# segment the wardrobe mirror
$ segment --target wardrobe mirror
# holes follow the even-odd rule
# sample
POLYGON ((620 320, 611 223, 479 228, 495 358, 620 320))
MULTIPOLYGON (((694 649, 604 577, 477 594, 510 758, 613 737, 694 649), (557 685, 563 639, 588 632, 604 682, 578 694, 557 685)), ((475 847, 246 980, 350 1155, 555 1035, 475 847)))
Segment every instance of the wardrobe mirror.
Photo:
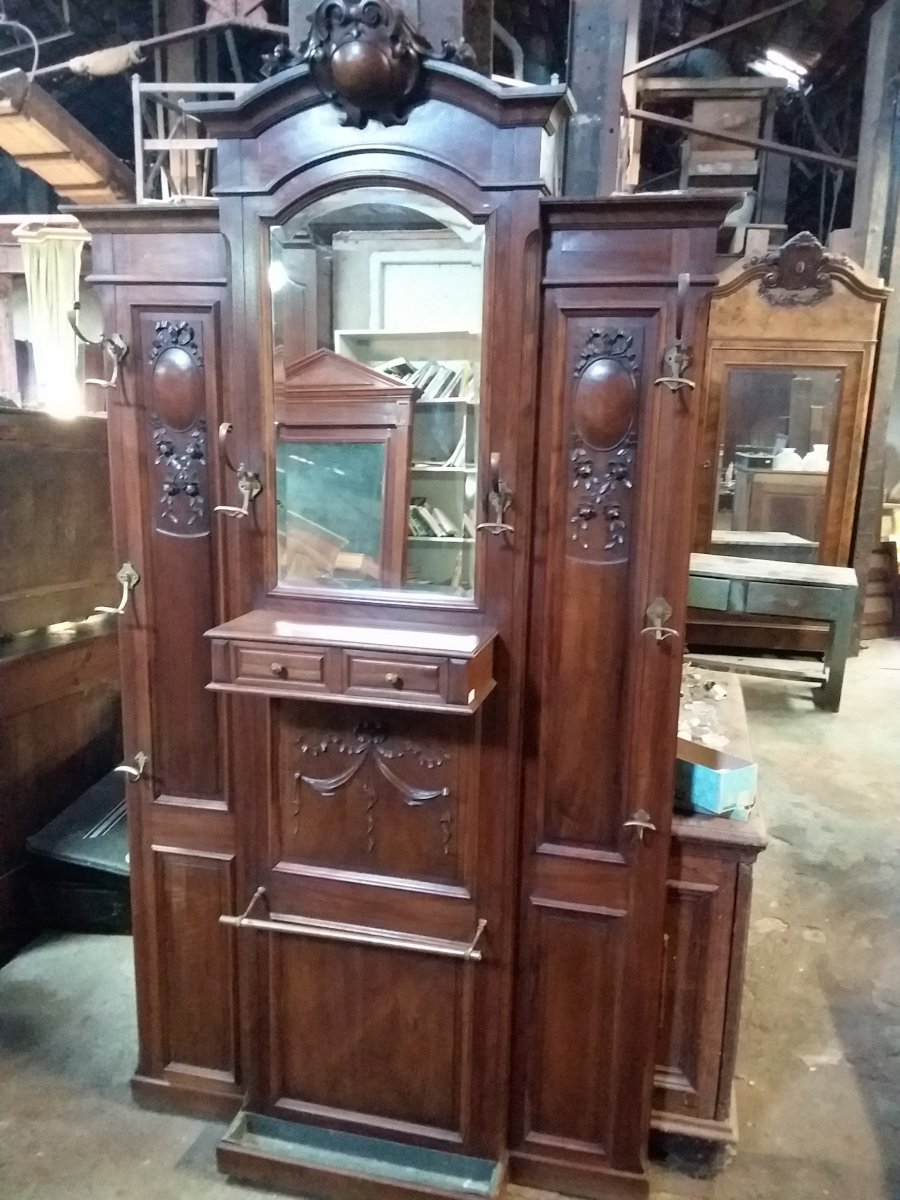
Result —
POLYGON ((734 366, 727 369, 723 380, 718 471, 718 489, 711 550, 746 554, 746 546, 758 543, 768 557, 813 562, 818 560, 836 414, 842 386, 841 372, 835 368, 792 366, 734 366))
POLYGON ((401 188, 363 187, 322 198, 269 230, 268 286, 271 295, 274 389, 278 438, 276 464, 279 587, 284 588, 403 589, 449 597, 472 598, 476 584, 476 525, 483 520, 483 488, 478 478, 485 229, 431 196, 401 188), (317 360, 315 378, 321 385, 313 403, 299 402, 301 380, 309 397, 310 354, 316 350, 332 352, 317 360))

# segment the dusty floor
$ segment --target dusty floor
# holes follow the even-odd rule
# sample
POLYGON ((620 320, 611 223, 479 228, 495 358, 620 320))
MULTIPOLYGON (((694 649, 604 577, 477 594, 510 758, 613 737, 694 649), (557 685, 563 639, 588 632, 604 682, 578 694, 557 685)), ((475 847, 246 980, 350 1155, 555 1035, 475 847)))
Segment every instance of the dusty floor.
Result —
MULTIPOLYGON (((659 1162, 654 1168, 654 1198, 713 1200, 900 1200, 900 824, 896 812, 900 774, 900 643, 878 643, 850 664, 842 712, 836 716, 814 710, 802 686, 747 680, 745 694, 772 844, 758 863, 738 1083, 741 1140, 737 1154, 720 1163, 678 1158, 679 1170, 659 1162)), ((0 973, 0 1200, 249 1200, 271 1194, 233 1186, 215 1173, 214 1148, 222 1126, 142 1111, 132 1104, 127 1086, 135 1052, 129 940, 72 936, 36 943, 0 973)))

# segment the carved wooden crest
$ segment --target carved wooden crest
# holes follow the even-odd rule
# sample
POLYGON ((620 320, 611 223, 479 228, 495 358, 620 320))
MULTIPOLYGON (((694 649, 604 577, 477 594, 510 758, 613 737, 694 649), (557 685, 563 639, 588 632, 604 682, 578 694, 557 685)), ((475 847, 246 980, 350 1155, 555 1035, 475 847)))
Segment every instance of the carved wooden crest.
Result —
POLYGON ((819 241, 810 232, 801 232, 781 247, 749 261, 748 266, 764 266, 769 268, 759 284, 759 296, 774 307, 781 307, 818 304, 832 295, 833 285, 828 266, 841 260, 827 253, 819 241))
POLYGON ((388 125, 403 123, 403 110, 418 81, 422 60, 432 47, 417 34, 404 14, 395 10, 386 0, 321 0, 310 18, 311 32, 303 51, 303 58, 309 62, 315 80, 321 91, 343 110, 342 124, 362 128, 371 116, 388 125))
MULTIPOLYGON (((406 15, 386 0, 321 0, 310 17, 311 31, 300 53, 301 60, 308 62, 319 89, 342 110, 342 124, 362 129, 370 118, 378 119, 386 126, 403 123, 421 74, 422 61, 435 57, 469 66, 474 64, 470 47, 445 42, 437 56, 429 42, 415 30, 406 15)), ((272 64, 273 70, 283 64, 272 64)))

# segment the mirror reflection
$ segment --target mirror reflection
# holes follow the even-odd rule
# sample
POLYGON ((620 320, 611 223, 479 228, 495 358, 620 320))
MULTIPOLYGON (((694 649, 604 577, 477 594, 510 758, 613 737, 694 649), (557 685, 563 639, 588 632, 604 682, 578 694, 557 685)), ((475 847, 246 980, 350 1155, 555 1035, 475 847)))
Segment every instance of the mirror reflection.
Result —
POLYGON ((279 584, 286 587, 401 588, 466 599, 474 594, 476 508, 481 491, 478 478, 484 230, 441 202, 408 189, 358 188, 322 199, 270 231, 268 279, 272 302, 274 392, 278 437, 276 474, 279 584), (299 401, 302 383, 311 377, 310 353, 318 349, 328 351, 314 366, 322 383, 316 404, 299 401))
POLYGON ((724 376, 717 499, 711 549, 715 552, 807 562, 817 561, 829 470, 832 434, 841 384, 840 372, 834 368, 798 367, 733 367, 724 376))

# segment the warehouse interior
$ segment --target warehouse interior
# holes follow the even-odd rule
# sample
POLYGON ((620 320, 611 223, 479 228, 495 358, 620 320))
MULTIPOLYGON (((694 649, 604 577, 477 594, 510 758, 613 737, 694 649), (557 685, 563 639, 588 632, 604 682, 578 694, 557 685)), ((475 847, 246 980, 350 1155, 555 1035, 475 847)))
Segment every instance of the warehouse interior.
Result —
POLYGON ((8 488, 0 563, 0 1195, 15 1200, 202 1200, 290 1194, 334 1200, 585 1196, 597 1200, 895 1200, 900 1193, 900 842, 893 811, 900 648, 900 0, 110 0, 9 0, 0 7, 0 477, 8 488))

